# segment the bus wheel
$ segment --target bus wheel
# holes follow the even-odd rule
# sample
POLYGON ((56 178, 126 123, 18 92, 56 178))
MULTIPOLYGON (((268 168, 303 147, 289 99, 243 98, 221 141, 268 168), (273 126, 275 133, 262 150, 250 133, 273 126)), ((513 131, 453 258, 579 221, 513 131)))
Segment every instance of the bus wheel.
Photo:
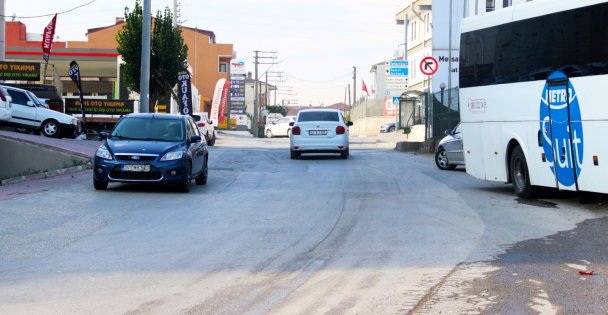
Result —
POLYGON ((535 192, 535 188, 530 183, 529 173, 525 156, 520 146, 516 146, 511 154, 510 165, 510 175, 514 190, 517 196, 523 198, 531 198, 535 192))

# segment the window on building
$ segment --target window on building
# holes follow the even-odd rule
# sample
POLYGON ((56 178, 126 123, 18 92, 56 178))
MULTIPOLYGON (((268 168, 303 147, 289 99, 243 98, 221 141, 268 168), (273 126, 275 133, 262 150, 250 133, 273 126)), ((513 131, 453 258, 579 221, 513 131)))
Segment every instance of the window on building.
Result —
POLYGON ((508 7, 512 5, 512 0, 503 0, 503 8, 508 7))
POLYGON ((228 68, 228 64, 226 63, 219 63, 219 72, 224 73, 226 73, 228 68))
POLYGON ((486 0, 486 12, 490 12, 495 10, 495 0, 486 0))
MULTIPOLYGON (((413 67, 408 68, 411 69, 411 78, 413 81, 416 77, 417 69, 415 66, 413 67)), ((416 64, 416 59, 413 59, 411 63, 408 64, 412 65, 416 65, 417 63, 416 64)))
POLYGON ((425 16, 425 32, 426 34, 430 33, 431 29, 430 23, 431 25, 430 18, 430 13, 427 13, 425 16))

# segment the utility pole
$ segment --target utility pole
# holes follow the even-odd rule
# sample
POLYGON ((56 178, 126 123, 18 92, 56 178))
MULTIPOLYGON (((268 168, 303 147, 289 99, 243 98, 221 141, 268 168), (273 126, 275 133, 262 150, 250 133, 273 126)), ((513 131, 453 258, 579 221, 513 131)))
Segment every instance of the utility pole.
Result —
POLYGON ((357 91, 356 84, 356 68, 357 67, 353 66, 353 101, 355 105, 357 101, 356 94, 356 89, 357 91))
POLYGON ((258 126, 260 119, 261 114, 259 106, 259 88, 258 65, 261 64, 276 64, 275 60, 276 58, 276 51, 263 51, 255 50, 254 53, 255 75, 254 98, 254 113, 252 123, 252 134, 256 137, 263 137, 259 133, 258 126), (259 62, 259 59, 272 59, 272 62, 268 63, 259 62), (260 52, 262 54, 272 54, 269 56, 260 56, 260 52))
MULTIPOLYGON (((5 6, 5 0, 0 0, 0 61, 4 61, 5 59, 5 6)), ((44 78, 43 81, 44 83, 44 78)))
POLYGON ((265 76, 265 86, 264 103, 264 107, 267 107, 268 105, 268 71, 266 71, 265 76))
POLYGON ((150 38, 151 16, 151 0, 144 0, 143 3, 142 39, 141 60, 140 87, 140 112, 145 113, 149 112, 149 90, 150 68, 150 38))
POLYGON ((348 85, 348 99, 349 109, 349 113, 353 111, 352 110, 353 105, 351 100, 350 85, 349 83, 348 85))
POLYGON ((452 59, 452 0, 448 0, 450 1, 449 8, 449 47, 448 58, 448 129, 451 129, 450 121, 452 101, 451 95, 452 83, 452 63, 451 65, 452 59))

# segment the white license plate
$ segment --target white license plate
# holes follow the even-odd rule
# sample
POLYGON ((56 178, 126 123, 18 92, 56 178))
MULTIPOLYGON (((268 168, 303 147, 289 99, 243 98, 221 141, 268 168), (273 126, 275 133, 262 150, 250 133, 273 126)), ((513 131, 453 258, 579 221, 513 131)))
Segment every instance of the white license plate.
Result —
POLYGON ((150 165, 123 165, 122 168, 123 171, 138 172, 149 172, 150 170, 150 165))
POLYGON ((327 135, 327 130, 309 130, 309 135, 327 135))

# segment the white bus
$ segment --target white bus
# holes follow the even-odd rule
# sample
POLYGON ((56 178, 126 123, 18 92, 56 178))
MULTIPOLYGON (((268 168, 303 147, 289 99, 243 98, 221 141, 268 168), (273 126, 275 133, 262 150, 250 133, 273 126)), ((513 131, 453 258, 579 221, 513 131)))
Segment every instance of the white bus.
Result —
POLYGON ((467 173, 481 179, 512 183, 516 194, 525 198, 533 196, 538 187, 554 187, 561 190, 608 193, 608 0, 535 0, 530 2, 465 19, 461 24, 460 71, 460 110, 464 152, 467 173))

